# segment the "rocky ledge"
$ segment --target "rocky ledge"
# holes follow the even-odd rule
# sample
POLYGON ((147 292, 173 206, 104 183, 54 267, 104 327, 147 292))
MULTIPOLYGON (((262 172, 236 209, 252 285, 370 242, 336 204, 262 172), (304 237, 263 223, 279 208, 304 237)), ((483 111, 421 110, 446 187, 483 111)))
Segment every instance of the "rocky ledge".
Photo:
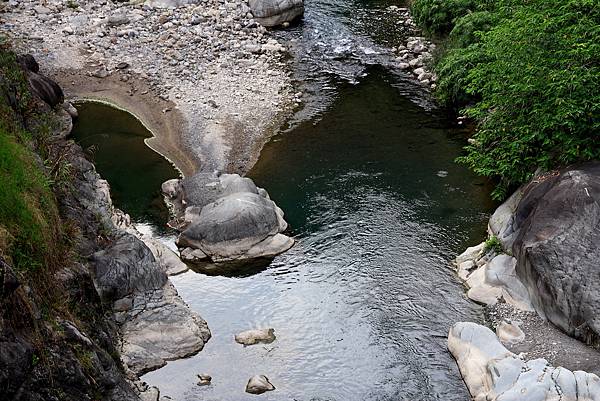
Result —
MULTIPOLYGON (((467 295, 472 299, 487 306, 487 315, 503 343, 511 349, 552 360, 566 366, 598 373, 600 360, 599 344, 600 332, 600 295, 599 268, 600 249, 597 245, 600 241, 600 162, 591 162, 538 175, 530 182, 519 189, 495 211, 489 222, 490 239, 485 243, 468 249, 455 260, 458 274, 469 289, 467 295)), ((449 346, 474 397, 489 397, 484 399, 503 399, 538 400, 544 394, 551 398, 575 400, 600 400, 600 386, 597 375, 580 372, 572 373, 565 369, 548 367, 545 359, 538 359, 528 363, 518 362, 513 353, 501 361, 497 358, 506 349, 479 350, 492 338, 485 330, 463 324, 450 331, 449 346), (540 373, 538 381, 521 376, 512 378, 513 373, 505 373, 505 378, 500 378, 491 364, 508 364, 511 372, 520 370, 540 373), (537 390, 547 385, 554 386, 568 398, 560 398, 549 389, 542 393, 537 390), (489 362, 478 361, 478 355, 470 359, 460 355, 468 351, 475 355, 482 351, 489 362), (474 380, 485 383, 485 391, 468 383, 474 380), (496 383, 513 382, 514 388, 496 383), (571 388, 578 388, 577 392, 570 394, 571 388), (522 393, 520 399, 517 394, 518 388, 522 393), (493 375, 483 380, 483 375, 493 375), (504 388, 499 393, 495 388, 504 388)))
MULTIPOLYGON (((283 252, 290 248, 295 243, 293 239, 283 234, 287 227, 282 210, 271 200, 265 190, 256 186, 251 179, 241 177, 236 174, 227 174, 199 173, 181 180, 171 180, 164 183, 162 189, 166 199, 176 217, 170 224, 181 232, 177 241, 183 259, 189 262, 228 262, 259 258, 268 258, 283 252)), ((208 270, 212 267, 204 265, 208 270)))

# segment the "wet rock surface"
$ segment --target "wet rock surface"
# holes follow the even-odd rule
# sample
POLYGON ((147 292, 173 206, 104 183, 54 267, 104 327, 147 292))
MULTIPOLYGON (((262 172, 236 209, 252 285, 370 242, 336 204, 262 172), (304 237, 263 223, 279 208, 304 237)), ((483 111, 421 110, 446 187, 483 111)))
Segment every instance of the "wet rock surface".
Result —
POLYGON ((268 344, 274 342, 276 338, 273 328, 269 328, 265 329, 258 329, 248 330, 235 335, 235 341, 246 346, 250 345, 254 345, 260 343, 264 343, 268 344))
POLYGON ((246 392, 253 394, 261 394, 266 392, 275 390, 275 387, 272 385, 267 377, 263 375, 256 375, 250 378, 246 386, 246 392))

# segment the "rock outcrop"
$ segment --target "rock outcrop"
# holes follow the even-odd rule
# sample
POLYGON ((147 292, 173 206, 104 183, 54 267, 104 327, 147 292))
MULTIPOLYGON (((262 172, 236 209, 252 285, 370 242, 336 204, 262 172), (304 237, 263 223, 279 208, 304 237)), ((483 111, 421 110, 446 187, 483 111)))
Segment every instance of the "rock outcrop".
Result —
POLYGON ((96 287, 103 299, 113 304, 113 310, 122 335, 121 353, 124 364, 136 374, 141 374, 165 365, 167 361, 191 355, 201 350, 210 337, 210 333, 207 323, 185 305, 168 279, 165 271, 155 259, 151 251, 140 239, 129 233, 121 233, 109 247, 92 255, 96 287))
POLYGON ((528 291, 517 276, 515 271, 516 259, 508 254, 497 254, 493 251, 485 252, 485 242, 473 247, 469 248, 455 260, 458 275, 465 283, 468 288, 467 296, 478 303, 486 305, 493 305, 502 300, 521 310, 528 311, 534 311, 529 298, 528 291))
POLYGON ((490 221, 490 229, 501 241, 504 248, 516 257, 516 273, 527 288, 533 305, 540 314, 569 334, 587 342, 599 343, 600 337, 600 246, 600 163, 596 162, 577 166, 539 176, 515 193, 494 215, 490 221))
POLYGON ((39 98, 52 107, 53 107, 64 102, 64 95, 60 86, 53 80, 39 73, 39 66, 35 59, 30 54, 19 56, 18 61, 22 68, 26 74, 29 85, 33 93, 39 98))
POLYGON ((600 401, 600 379, 596 375, 580 371, 573 372, 561 367, 551 367, 544 358, 526 361, 506 349, 491 330, 475 323, 459 322, 450 329, 448 340, 448 348, 457 361, 461 374, 472 396, 475 401, 545 401, 549 400, 574 401, 600 401))
POLYGON ((171 180, 164 183, 162 189, 176 216, 175 225, 181 232, 177 243, 182 249, 182 255, 185 260, 202 260, 203 255, 212 262, 227 262, 273 256, 283 252, 291 247, 294 241, 282 233, 288 227, 283 217, 283 213, 269 197, 265 190, 257 187, 249 178, 243 178, 236 174, 224 174, 219 176, 212 174, 200 173, 182 180, 171 180), (200 250, 195 255, 193 250, 200 250))
POLYGON ((249 6, 253 15, 255 20, 265 27, 271 27, 281 25, 287 22, 290 22, 300 17, 304 14, 304 4, 303 0, 249 0, 249 6))

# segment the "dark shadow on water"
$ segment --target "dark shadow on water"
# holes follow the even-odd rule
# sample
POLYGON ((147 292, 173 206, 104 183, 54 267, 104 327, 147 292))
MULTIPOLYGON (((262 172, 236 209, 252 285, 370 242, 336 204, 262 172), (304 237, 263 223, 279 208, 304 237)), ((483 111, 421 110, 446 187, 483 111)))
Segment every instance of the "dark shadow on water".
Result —
POLYGON ((209 263, 201 262, 196 264, 188 263, 188 265, 192 271, 209 276, 220 276, 234 278, 243 278, 252 276, 260 273, 268 269, 274 258, 256 258, 258 259, 215 263, 209 263))
POLYGON ((167 160, 147 146, 144 141, 152 135, 137 118, 125 111, 98 102, 83 102, 76 105, 80 115, 74 125, 72 136, 82 147, 93 161, 99 174, 110 183, 112 200, 116 206, 129 214, 136 223, 150 224, 162 234, 171 231, 165 226, 170 217, 160 192, 161 183, 169 179, 176 178, 180 175, 167 160))

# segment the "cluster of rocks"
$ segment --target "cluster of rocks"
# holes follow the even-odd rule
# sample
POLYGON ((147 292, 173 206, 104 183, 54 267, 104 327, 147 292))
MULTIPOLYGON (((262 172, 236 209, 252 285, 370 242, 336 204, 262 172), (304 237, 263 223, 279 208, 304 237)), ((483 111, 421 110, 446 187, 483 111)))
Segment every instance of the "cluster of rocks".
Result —
MULTIPOLYGON (((433 61, 432 55, 436 49, 436 45, 426 38, 422 36, 409 36, 405 43, 399 44, 392 49, 397 55, 396 60, 399 62, 398 67, 403 70, 410 71, 420 83, 433 89, 436 89, 437 75, 431 71, 432 60, 433 61)), ((393 8, 393 10, 399 13, 399 22, 408 32, 418 32, 418 29, 413 20, 409 9, 395 6, 391 6, 387 9, 393 8)))
MULTIPOLYGON (((176 218, 170 225, 181 231, 176 244, 182 249, 181 256, 184 261, 193 263, 206 262, 228 262, 275 256, 290 248, 294 243, 293 239, 283 234, 287 227, 282 210, 271 200, 265 190, 256 186, 251 179, 241 177, 236 174, 227 174, 201 173, 182 179, 169 180, 162 185, 162 191, 176 218)), ((208 270, 217 267, 212 264, 200 264, 201 268, 208 270)))
MULTIPOLYGON (((456 259, 458 275, 465 281, 471 299, 489 306, 499 338, 508 346, 525 341, 523 346, 515 348, 541 356, 540 350, 559 347, 548 354, 552 359, 597 371, 594 361, 600 360, 600 354, 595 350, 563 334, 545 322, 550 322, 568 335, 594 346, 599 345, 600 331, 600 286, 598 270, 600 231, 600 162, 591 162, 561 170, 536 175, 530 182, 519 189, 497 209, 490 219, 488 228, 490 235, 505 253, 486 251, 485 243, 468 249, 456 259), (525 338, 534 334, 536 339, 525 338), (532 318, 533 311, 539 315, 532 318)), ((451 330, 448 344, 475 399, 513 399, 534 400, 551 398, 575 400, 600 400, 600 379, 594 374, 549 367, 545 359, 539 359, 526 363, 499 345, 485 350, 483 345, 497 340, 490 330, 462 323, 451 330), (536 376, 520 375, 524 372, 534 372, 536 376), (502 393, 509 395, 514 398, 499 398, 502 393), (468 352, 475 356, 467 359, 468 352)))
MULTIPOLYGON (((80 246, 82 254, 88 255, 89 269, 95 290, 104 304, 111 305, 120 340, 117 346, 128 379, 142 400, 157 400, 160 394, 157 388, 150 387, 138 378, 141 374, 165 365, 166 361, 181 358, 199 352, 211 335, 206 322, 185 304, 168 278, 166 274, 181 271, 176 262, 176 255, 163 245, 139 234, 130 223, 129 216, 113 207, 108 183, 97 174, 93 164, 86 159, 81 148, 63 138, 63 143, 70 151, 65 155, 71 167, 76 182, 66 201, 67 218, 81 223, 90 232, 83 231, 84 237, 94 239, 85 241, 80 246), (148 247, 138 236, 144 238, 153 248, 148 247)), ((82 337, 76 327, 67 326, 67 331, 73 336, 82 337)))
POLYGON ((600 378, 595 375, 580 371, 573 372, 564 368, 551 366, 545 359, 525 360, 506 349, 490 329, 474 323, 461 322, 454 325, 450 330, 448 338, 448 348, 457 361, 464 380, 474 400, 479 401, 489 400, 506 401, 540 401, 553 400, 576 401, 593 401, 600 400, 600 378))
MULTIPOLYGON (((141 3, 98 0, 80 0, 73 2, 50 0, 41 5, 35 0, 11 0, 5 10, 5 18, 0 27, 26 51, 43 60, 46 68, 65 87, 71 82, 70 71, 89 75, 89 85, 102 86, 103 81, 116 82, 128 87, 131 96, 153 96, 165 103, 157 112, 181 111, 186 121, 178 134, 186 152, 204 167, 226 170, 234 165, 242 170, 253 163, 273 127, 278 125, 293 108, 294 96, 285 62, 282 58, 287 50, 255 19, 248 1, 195 0, 185 1, 163 0, 141 3), (139 87, 138 80, 147 83, 150 91, 139 87)), ((86 84, 79 82, 77 87, 68 88, 67 94, 98 92, 99 97, 111 99, 110 90, 84 91, 86 84)), ((270 10, 279 10, 278 6, 271 6, 270 10)), ((297 1, 288 5, 296 7, 297 1)))
MULTIPOLYGON (((269 344, 275 341, 274 329, 270 328, 263 329, 255 329, 244 331, 234 336, 236 342, 245 346, 254 345, 260 343, 269 344)), ((247 382, 245 391, 252 394, 261 394, 265 392, 276 390, 273 385, 265 375, 254 375, 247 382)), ((208 374, 205 373, 196 375, 200 381, 196 382, 198 386, 207 386, 211 384, 213 378, 208 374)))

